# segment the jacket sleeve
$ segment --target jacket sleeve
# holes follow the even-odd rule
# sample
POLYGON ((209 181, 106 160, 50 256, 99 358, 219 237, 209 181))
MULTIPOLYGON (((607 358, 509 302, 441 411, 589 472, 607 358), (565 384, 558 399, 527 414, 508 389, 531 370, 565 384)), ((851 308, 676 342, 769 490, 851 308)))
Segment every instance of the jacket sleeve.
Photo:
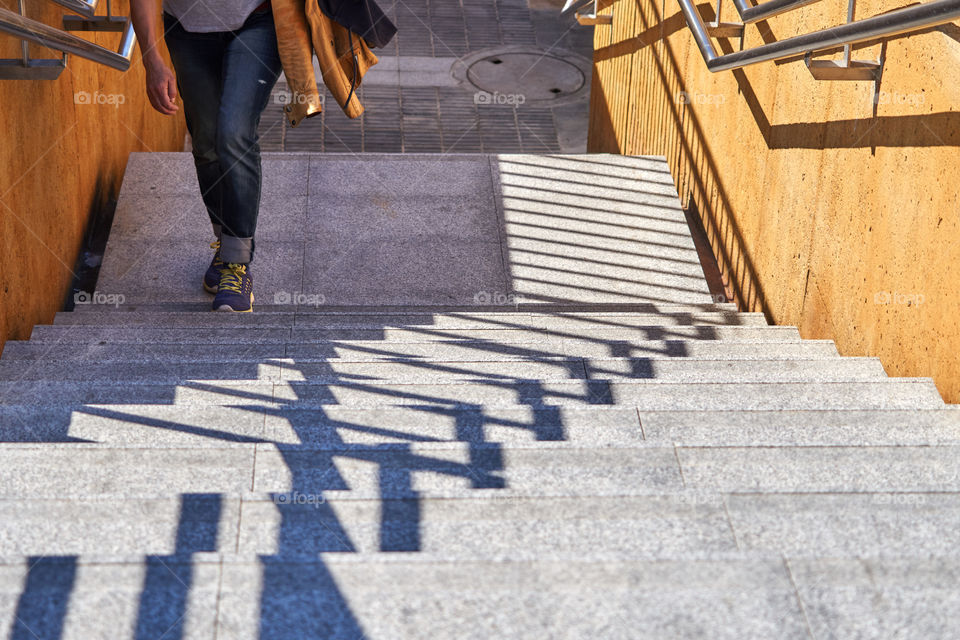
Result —
POLYGON ((296 126, 306 118, 319 114, 323 110, 315 76, 313 62, 312 36, 305 9, 305 0, 271 0, 272 11, 277 35, 278 49, 285 77, 290 90, 289 103, 284 107, 285 115, 292 126, 296 126))
POLYGON ((306 5, 306 15, 312 34, 312 41, 324 83, 331 94, 349 118, 359 117, 364 111, 357 92, 363 76, 378 60, 363 38, 353 34, 344 27, 335 22, 320 9, 317 2, 307 0, 306 5), (356 69, 353 54, 356 53, 356 69), (351 95, 351 84, 355 89, 351 95))

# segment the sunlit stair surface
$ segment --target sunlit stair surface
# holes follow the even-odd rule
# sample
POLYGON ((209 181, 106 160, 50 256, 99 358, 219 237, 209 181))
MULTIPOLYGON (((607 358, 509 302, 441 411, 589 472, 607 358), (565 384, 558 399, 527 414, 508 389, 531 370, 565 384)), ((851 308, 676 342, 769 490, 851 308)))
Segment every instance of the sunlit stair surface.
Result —
POLYGON ((888 377, 877 359, 841 357, 830 340, 803 340, 795 327, 776 326, 711 297, 664 159, 651 157, 571 156, 266 155, 263 211, 254 274, 258 302, 253 314, 211 313, 199 279, 210 257, 205 215, 186 154, 132 154, 96 294, 4 349, 0 364, 0 631, 8 638, 74 639, 725 638, 956 638, 960 609, 960 412, 944 404, 930 379, 888 377))

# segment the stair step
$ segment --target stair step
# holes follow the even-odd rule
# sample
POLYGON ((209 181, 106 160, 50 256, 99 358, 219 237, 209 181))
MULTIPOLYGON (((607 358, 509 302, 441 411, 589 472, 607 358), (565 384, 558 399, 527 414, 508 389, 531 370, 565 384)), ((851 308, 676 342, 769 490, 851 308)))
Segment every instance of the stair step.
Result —
POLYGON ((577 497, 645 495, 691 490, 712 493, 762 494, 789 493, 960 492, 960 446, 825 447, 693 447, 655 446, 603 448, 545 444, 539 447, 505 447, 495 443, 418 443, 399 446, 344 444, 339 448, 264 444, 216 449, 206 447, 146 449, 25 445, 4 445, 5 466, 0 472, 0 500, 168 497, 172 494, 217 494, 241 496, 249 492, 283 494, 294 491, 347 500, 397 498, 474 498, 495 501, 523 497, 577 497))
POLYGON ((383 344, 396 343, 457 340, 471 340, 501 343, 510 342, 529 342, 554 343, 572 339, 597 343, 609 341, 686 339, 743 341, 800 340, 797 327, 764 326, 655 326, 624 329, 577 330, 569 331, 508 329, 444 330, 401 328, 363 329, 298 329, 252 328, 243 330, 207 328, 101 327, 39 325, 34 328, 30 341, 36 343, 169 343, 173 344, 214 343, 237 345, 253 344, 358 341, 379 341, 383 344))
POLYGON ((799 411, 646 411, 639 414, 646 441, 651 443, 668 442, 688 446, 782 446, 786 444, 805 445, 922 445, 960 444, 960 413, 937 409, 918 411, 832 411, 819 410, 799 411))
POLYGON ((178 363, 130 362, 105 364, 84 362, 82 366, 64 367, 63 362, 33 361, 28 368, 19 363, 0 363, 0 381, 84 381, 125 382, 131 385, 156 382, 168 382, 174 385, 188 381, 247 380, 253 381, 286 380, 316 383, 358 382, 362 383, 399 382, 405 383, 456 380, 488 379, 508 383, 518 380, 563 380, 574 379, 712 382, 768 382, 810 380, 831 381, 867 380, 885 376, 881 362, 874 358, 847 358, 800 360, 711 360, 701 359, 596 358, 592 359, 515 360, 507 361, 449 362, 432 361, 329 363, 234 362, 218 363, 178 363))
MULTIPOLYGON (((730 302, 700 302, 687 303, 665 302, 620 302, 574 303, 525 301, 521 298, 513 298, 516 302, 509 304, 429 304, 380 305, 376 304, 352 305, 323 305, 273 304, 256 303, 256 315, 274 313, 292 313, 331 316, 343 314, 353 315, 482 313, 491 315, 523 313, 546 314, 585 314, 598 315, 721 312, 738 312, 737 304, 730 302)), ((103 313, 122 314, 182 313, 211 314, 211 307, 209 301, 199 302, 165 302, 157 304, 139 303, 110 306, 77 304, 71 314, 98 314, 103 313)))
POLYGON ((520 448, 516 449, 460 443, 412 443, 405 447, 389 447, 346 445, 336 451, 289 445, 253 445, 221 449, 199 448, 130 449, 47 447, 36 445, 12 445, 3 447, 5 463, 0 472, 0 500, 87 497, 109 498, 159 497, 195 493, 239 495, 249 492, 327 491, 348 499, 374 499, 390 497, 466 497, 482 489, 486 498, 505 498, 509 496, 610 495, 642 494, 683 488, 674 447, 624 449, 520 448), (298 487, 291 486, 292 476, 298 487))
POLYGON ((395 405, 417 405, 447 407, 462 405, 576 406, 615 405, 635 406, 643 410, 763 410, 818 409, 939 409, 945 405, 930 378, 900 378, 849 382, 757 383, 702 383, 592 380, 559 382, 497 381, 433 384, 361 383, 316 384, 307 382, 261 382, 245 381, 185 382, 180 384, 142 383, 133 388, 129 384, 79 381, 47 382, 0 382, 0 396, 9 404, 75 405, 80 404, 127 404, 134 398, 143 404, 303 406, 350 405, 360 408, 395 405))
MULTIPOLYGON (((24 559, 2 566, 1 598, 27 604, 20 610, 5 608, 3 623, 19 638, 29 627, 49 637, 52 628, 59 637, 122 638, 135 628, 141 637, 159 637, 173 626, 193 636, 211 637, 246 638, 355 640, 359 638, 523 638, 543 636, 545 626, 562 630, 566 638, 594 638, 601 628, 605 638, 699 638, 707 628, 715 640, 796 639, 807 638, 805 618, 791 574, 783 558, 741 553, 711 557, 645 558, 625 553, 582 557, 571 554, 528 554, 470 560, 428 553, 388 554, 325 553, 311 558, 288 559, 243 555, 197 554, 191 557, 93 556, 24 559), (39 606, 45 601, 69 602, 69 616, 39 606)), ((923 583, 921 568, 933 565, 929 561, 892 576, 891 595, 928 603, 932 610, 955 610, 940 584, 923 583)), ((841 568, 831 565, 829 592, 816 590, 819 565, 801 565, 807 586, 828 616, 827 602, 847 612, 841 568)), ((848 566, 889 575, 883 561, 873 560, 848 566)), ((951 626, 938 615, 926 627, 949 638, 951 626)), ((885 610, 886 602, 866 597, 866 611, 885 610)), ((955 561, 943 564, 952 572, 955 561)))
POLYGON ((282 557, 198 552, 173 556, 113 555, 16 557, 0 560, 0 599, 23 606, 4 608, 0 622, 15 637, 30 637, 28 627, 39 637, 122 638, 136 628, 140 637, 158 637, 181 624, 187 636, 217 637, 354 640, 358 638, 449 638, 542 637, 546 624, 563 630, 566 638, 595 638, 599 628, 607 639, 709 637, 721 640, 824 637, 855 637, 867 631, 880 638, 890 629, 917 630, 916 611, 938 612, 922 619, 924 637, 951 638, 958 611, 953 589, 960 567, 957 556, 790 558, 762 552, 643 554, 632 553, 542 554, 526 550, 492 557, 463 558, 443 553, 322 553, 307 557, 282 557), (68 601, 70 615, 60 614, 41 604, 68 601))
POLYGON ((530 558, 580 554, 587 556, 600 548, 607 554, 680 555, 706 556, 737 551, 783 553, 793 558, 861 556, 960 556, 960 493, 826 493, 724 494, 684 489, 660 494, 580 497, 438 498, 340 499, 331 492, 300 492, 232 496, 193 493, 182 497, 130 498, 100 497, 0 500, 0 552, 4 557, 101 554, 174 556, 190 549, 306 558, 323 552, 349 552, 368 556, 383 552, 413 551, 469 559, 502 557, 523 549, 530 558))
POLYGON ((135 405, 83 405, 58 407, 29 405, 0 406, 0 442, 70 442, 72 447, 235 447, 258 442, 275 442, 281 444, 309 443, 314 446, 342 447, 346 442, 367 445, 403 444, 413 442, 495 441, 507 446, 538 446, 540 442, 589 446, 642 445, 643 437, 635 408, 600 407, 590 410, 561 407, 536 408, 496 407, 472 408, 396 408, 354 409, 333 405, 320 409, 200 406, 135 405))
MULTIPOLYGON (((791 558, 858 557, 934 556, 958 556, 960 547, 960 494, 946 490, 927 492, 869 492, 817 493, 785 492, 765 494, 755 493, 728 494, 724 499, 732 527, 743 550, 778 551, 791 558)), ((896 464, 890 468, 898 472, 904 467, 896 464)))
POLYGON ((573 445, 601 447, 663 445, 707 446, 960 445, 960 413, 946 410, 874 411, 840 410, 742 411, 644 411, 639 414, 633 407, 464 407, 388 407, 359 409, 330 404, 320 409, 287 407, 270 409, 253 406, 223 407, 212 405, 117 405, 58 406, 14 405, 0 406, 0 442, 33 442, 70 443, 72 447, 235 447, 260 442, 339 448, 345 444, 396 445, 413 442, 445 442, 466 441, 495 442, 507 446, 573 445))
POLYGON ((0 553, 5 556, 115 554, 173 555, 180 549, 207 545, 207 550, 282 555, 281 540, 296 541, 296 555, 335 551, 371 554, 381 551, 412 551, 456 554, 464 558, 494 556, 523 548, 536 550, 537 555, 587 553, 600 547, 608 552, 652 553, 664 550, 704 553, 737 550, 720 498, 707 505, 694 493, 648 496, 482 499, 435 499, 341 500, 318 493, 294 492, 276 495, 252 494, 241 501, 237 497, 206 494, 155 498, 101 498, 0 500, 0 553), (188 529, 187 537, 177 535, 178 529, 188 529))
POLYGON ((181 312, 123 313, 103 311, 81 313, 59 312, 55 318, 55 326, 106 326, 184 328, 250 328, 254 327, 267 328, 319 328, 324 329, 357 328, 377 329, 406 327, 444 329, 527 328, 546 328, 560 330, 610 328, 628 328, 636 326, 692 326, 739 325, 764 326, 768 324, 762 313, 680 311, 651 314, 614 313, 604 314, 591 313, 577 314, 479 313, 440 314, 436 313, 404 314, 344 314, 276 313, 231 314, 204 312, 181 312))
POLYGON ((902 446, 882 447, 839 446, 835 447, 677 447, 677 454, 682 467, 685 487, 717 491, 771 493, 780 492, 848 492, 895 491, 954 492, 960 490, 960 460, 954 459, 960 452, 960 448, 951 446, 921 447, 902 446))
POLYGON ((131 343, 109 344, 57 344, 23 341, 7 341, 0 362, 36 360, 55 360, 59 362, 93 361, 102 363, 139 362, 159 363, 190 362, 262 362, 267 359, 283 361, 292 364, 310 362, 355 362, 405 359, 477 362, 487 360, 547 359, 552 358, 630 356, 658 359, 669 358, 742 359, 840 358, 835 346, 830 340, 795 340, 792 335, 787 342, 741 342, 698 340, 635 341, 630 343, 609 343, 584 341, 565 341, 562 349, 544 348, 543 343, 494 343, 475 341, 456 341, 385 344, 379 341, 340 343, 333 345, 328 343, 246 344, 238 349, 225 349, 222 344, 143 344, 131 343))

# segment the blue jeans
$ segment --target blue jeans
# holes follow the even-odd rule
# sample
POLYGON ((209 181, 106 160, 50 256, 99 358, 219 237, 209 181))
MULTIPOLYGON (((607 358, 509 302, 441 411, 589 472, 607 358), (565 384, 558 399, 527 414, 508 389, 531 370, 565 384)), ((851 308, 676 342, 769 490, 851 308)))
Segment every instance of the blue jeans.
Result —
POLYGON ((178 90, 183 101, 186 123, 192 138, 193 153, 200 190, 214 230, 221 241, 221 257, 225 262, 248 263, 252 261, 262 182, 261 158, 257 128, 281 69, 272 11, 268 8, 251 14, 239 30, 233 31, 199 33, 186 31, 172 15, 163 12, 165 40, 176 73, 178 90))

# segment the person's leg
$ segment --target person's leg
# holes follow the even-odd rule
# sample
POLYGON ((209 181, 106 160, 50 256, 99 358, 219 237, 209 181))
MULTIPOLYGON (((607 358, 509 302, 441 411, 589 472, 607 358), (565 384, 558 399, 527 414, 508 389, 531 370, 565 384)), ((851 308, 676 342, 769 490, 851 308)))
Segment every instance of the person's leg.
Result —
POLYGON ((272 12, 268 9, 251 15, 242 27, 229 39, 223 61, 223 83, 217 120, 216 151, 222 170, 222 216, 221 257, 225 263, 249 264, 253 259, 255 234, 259 209, 262 178, 259 140, 257 131, 262 112, 268 104, 272 90, 282 69, 278 51, 272 12))
POLYGON ((182 99, 187 127, 192 139, 193 155, 201 194, 215 233, 219 239, 223 207, 222 194, 222 172, 216 149, 217 133, 217 122, 220 110, 223 60, 229 33, 188 33, 173 16, 164 12, 164 37, 176 74, 178 91, 182 99))

